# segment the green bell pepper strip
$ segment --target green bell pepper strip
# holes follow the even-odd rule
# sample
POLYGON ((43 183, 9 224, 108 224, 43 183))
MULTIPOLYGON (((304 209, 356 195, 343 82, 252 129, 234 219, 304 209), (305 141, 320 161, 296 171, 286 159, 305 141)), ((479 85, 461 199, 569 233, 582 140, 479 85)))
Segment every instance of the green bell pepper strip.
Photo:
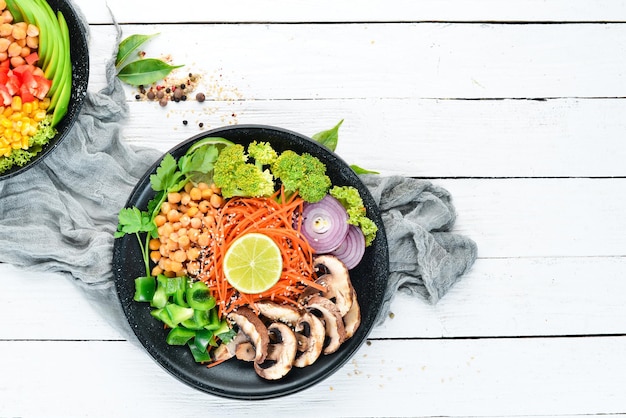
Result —
POLYGON ((151 275, 146 277, 139 277, 135 279, 135 291, 134 300, 138 302, 151 302, 154 296, 156 288, 156 280, 151 275))
POLYGON ((194 358, 195 362, 200 363, 211 362, 212 360, 207 350, 200 350, 197 346, 194 341, 189 341, 187 344, 194 358))
POLYGON ((206 311, 215 307, 216 303, 215 299, 211 295, 210 291, 208 287, 205 283, 200 281, 195 281, 191 286, 187 288, 186 293, 186 300, 190 307, 198 310, 202 310, 206 311))
POLYGON ((182 307, 174 303, 168 303, 164 309, 169 315, 171 322, 177 326, 183 321, 190 319, 193 315, 194 309, 186 307, 182 307))
POLYGON ((188 341, 195 337, 195 331, 191 330, 181 327, 176 327, 171 330, 168 334, 166 338, 167 344, 172 345, 186 345, 188 341))

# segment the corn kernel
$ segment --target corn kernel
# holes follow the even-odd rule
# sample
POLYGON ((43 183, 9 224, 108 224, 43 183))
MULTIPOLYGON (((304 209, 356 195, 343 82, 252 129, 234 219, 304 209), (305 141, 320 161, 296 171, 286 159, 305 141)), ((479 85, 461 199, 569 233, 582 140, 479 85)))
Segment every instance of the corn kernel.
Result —
POLYGON ((12 99, 11 108, 16 111, 18 111, 22 109, 22 100, 20 96, 14 96, 12 99))

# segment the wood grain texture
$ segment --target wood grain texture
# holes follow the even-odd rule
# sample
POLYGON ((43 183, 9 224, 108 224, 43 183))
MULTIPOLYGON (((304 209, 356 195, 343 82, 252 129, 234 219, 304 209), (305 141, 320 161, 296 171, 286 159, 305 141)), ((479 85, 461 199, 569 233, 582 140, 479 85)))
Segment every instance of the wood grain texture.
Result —
POLYGON ((164 0, 141 0, 132 2, 121 0, 76 0, 76 4, 82 9, 90 23, 111 23, 107 5, 120 23, 178 22, 182 19, 199 22, 346 22, 427 21, 464 22, 468 21, 541 22, 607 22, 622 22, 626 20, 626 4, 622 1, 601 0, 593 2, 593 7, 583 0, 547 0, 514 1, 482 0, 469 2, 461 0, 393 0, 389 1, 375 0, 343 0, 339 2, 328 0, 283 0, 275 1, 241 0, 236 3, 209 1, 200 3, 190 0, 179 1, 175 10, 171 10, 171 3, 164 0))
POLYGON ((231 416, 275 416, 279 412, 296 410, 299 416, 524 416, 541 415, 548 416, 616 413, 626 410, 623 388, 626 383, 626 363, 623 359, 626 338, 596 337, 588 338, 373 341, 364 345, 348 363, 331 377, 303 392, 284 398, 254 402, 232 401, 201 393, 182 384, 169 375, 140 350, 127 342, 77 341, 60 342, 38 341, 0 341, 3 398, 11 401, 0 404, 0 416, 68 416, 85 415, 80 411, 94 411, 97 416, 133 417, 138 416, 203 416, 208 410, 231 416), (24 371, 33 371, 29 378, 23 377, 24 371))

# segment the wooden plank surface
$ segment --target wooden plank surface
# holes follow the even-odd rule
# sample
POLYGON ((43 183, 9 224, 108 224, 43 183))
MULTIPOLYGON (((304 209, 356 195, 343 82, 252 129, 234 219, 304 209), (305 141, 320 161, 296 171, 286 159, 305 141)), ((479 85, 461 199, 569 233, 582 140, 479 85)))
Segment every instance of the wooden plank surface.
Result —
POLYGON ((179 1, 175 10, 171 10, 171 3, 164 0, 140 1, 104 0, 76 0, 76 4, 82 9, 90 23, 111 23, 108 6, 118 22, 125 23, 178 22, 182 20, 200 22, 383 22, 393 21, 404 22, 410 21, 483 22, 499 21, 508 22, 559 22, 604 21, 621 22, 626 21, 626 4, 621 0, 594 0, 592 8, 585 0, 516 0, 503 2, 496 0, 480 0, 469 2, 462 0, 394 0, 388 1, 376 0, 364 2, 359 0, 343 0, 339 2, 331 0, 300 0, 296 1, 284 0, 241 0, 236 3, 210 1, 198 3, 192 0, 179 1))
POLYGON ((625 338, 590 337, 586 338, 540 338, 376 341, 364 345, 354 358, 336 373, 316 386, 291 396, 272 400, 249 402, 228 400, 201 393, 182 384, 166 373, 138 348, 126 342, 82 341, 53 342, 47 341, 0 341, 0 370, 4 370, 0 388, 6 401, 0 404, 0 416, 39 416, 54 417, 84 415, 79 411, 94 411, 94 415, 124 417, 147 416, 202 416, 213 410, 229 416, 274 416, 287 410, 302 416, 548 416, 616 413, 626 411, 626 399, 623 395, 626 382, 625 338), (407 361, 407 353, 411 353, 411 361, 407 361))

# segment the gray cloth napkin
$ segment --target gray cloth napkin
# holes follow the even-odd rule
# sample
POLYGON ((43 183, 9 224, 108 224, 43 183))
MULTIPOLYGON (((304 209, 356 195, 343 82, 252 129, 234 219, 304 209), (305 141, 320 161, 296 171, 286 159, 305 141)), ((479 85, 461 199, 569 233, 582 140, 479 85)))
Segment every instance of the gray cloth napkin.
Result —
MULTIPOLYGON (((124 335, 129 337, 132 333, 125 319, 115 291, 112 267, 113 234, 116 229, 118 212, 125 204, 134 186, 145 172, 162 155, 158 150, 133 147, 123 141, 122 127, 129 113, 122 86, 116 76, 112 60, 107 67, 108 87, 97 93, 89 92, 77 121, 66 139, 41 163, 19 176, 0 182, 0 262, 12 264, 30 270, 62 273, 76 283, 101 314, 124 335)), ((367 175, 362 177, 381 208, 389 243, 391 274, 379 322, 383 322, 389 312, 392 298, 399 290, 418 295, 435 304, 471 266, 476 258, 476 246, 472 240, 449 232, 456 218, 449 192, 426 181, 409 178, 367 175)))

